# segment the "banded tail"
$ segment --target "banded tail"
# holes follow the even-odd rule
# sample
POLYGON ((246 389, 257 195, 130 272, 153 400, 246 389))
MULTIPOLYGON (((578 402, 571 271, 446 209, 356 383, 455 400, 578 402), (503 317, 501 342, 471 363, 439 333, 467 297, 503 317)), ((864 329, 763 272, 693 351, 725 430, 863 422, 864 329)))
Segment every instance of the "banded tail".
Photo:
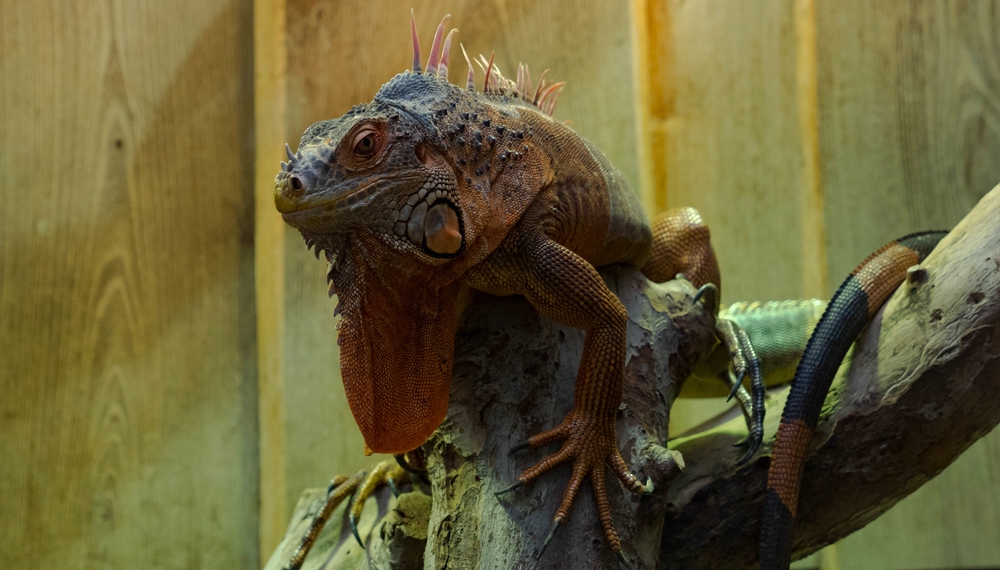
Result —
POLYGON ((923 260, 947 232, 936 231, 911 234, 885 245, 860 264, 843 283, 833 297, 810 338, 796 371, 782 416, 772 455, 761 522, 760 549, 760 570, 788 570, 791 561, 792 525, 796 512, 804 459, 816 427, 821 409, 833 379, 847 351, 875 313, 905 278, 907 269, 923 260))

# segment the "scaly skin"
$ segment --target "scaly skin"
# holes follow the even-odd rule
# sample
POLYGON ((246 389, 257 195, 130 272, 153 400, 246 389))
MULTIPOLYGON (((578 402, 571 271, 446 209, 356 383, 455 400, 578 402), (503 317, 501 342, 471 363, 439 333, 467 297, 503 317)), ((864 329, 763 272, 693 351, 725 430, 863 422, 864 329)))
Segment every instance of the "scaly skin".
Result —
POLYGON ((523 294, 544 316, 587 331, 572 409, 559 425, 528 440, 531 447, 562 440, 562 449, 525 471, 517 481, 527 483, 562 461, 572 462, 572 474, 555 518, 557 525, 564 520, 583 480, 590 475, 608 545, 621 552, 606 494, 605 465, 633 492, 649 491, 630 471, 618 450, 614 419, 621 401, 625 359, 626 311, 594 267, 626 262, 641 267, 654 280, 663 281, 683 272, 695 286, 720 282, 707 228, 692 208, 669 213, 651 229, 635 196, 605 156, 566 125, 549 117, 558 85, 532 90, 526 68, 519 69, 518 82, 507 81, 489 61, 484 94, 452 85, 446 79, 451 33, 441 51, 442 21, 424 73, 416 49, 414 69, 397 75, 381 88, 372 102, 356 107, 339 119, 316 123, 304 132, 297 151, 275 179, 275 202, 285 221, 300 230, 308 245, 327 254, 332 293, 339 295, 341 366, 347 397, 369 452, 401 454, 420 446, 442 421, 447 408, 459 291, 465 286, 497 295, 523 294))
POLYGON ((921 262, 947 232, 925 232, 911 235, 889 243, 873 254, 855 269, 834 295, 810 338, 796 371, 780 423, 769 470, 760 540, 760 570, 787 570, 791 561, 792 525, 796 512, 804 460, 815 429, 824 400, 839 366, 851 345, 876 312, 905 278, 907 269, 921 262))
MULTIPOLYGON (((717 319, 732 321, 746 331, 761 362, 762 378, 765 385, 771 387, 787 384, 791 381, 808 340, 827 305, 826 301, 814 299, 764 302, 738 302, 720 310, 717 319)), ((726 396, 729 390, 719 381, 719 377, 730 373, 731 360, 725 345, 721 344, 697 365, 689 378, 684 381, 679 397, 692 398, 709 398, 726 396)))
MULTIPOLYGON (((783 385, 790 382, 810 336, 826 306, 826 301, 810 299, 758 303, 739 302, 720 310, 717 319, 719 330, 727 320, 745 331, 759 360, 762 385, 769 387, 783 385)), ((715 350, 698 364, 690 377, 685 380, 678 397, 691 398, 721 397, 733 393, 731 389, 736 379, 731 367, 733 360, 729 353, 729 345, 721 342, 715 350)), ((741 386, 734 394, 743 412, 750 436, 746 442, 752 445, 763 438, 763 423, 764 417, 763 390, 755 390, 752 396, 741 386)))

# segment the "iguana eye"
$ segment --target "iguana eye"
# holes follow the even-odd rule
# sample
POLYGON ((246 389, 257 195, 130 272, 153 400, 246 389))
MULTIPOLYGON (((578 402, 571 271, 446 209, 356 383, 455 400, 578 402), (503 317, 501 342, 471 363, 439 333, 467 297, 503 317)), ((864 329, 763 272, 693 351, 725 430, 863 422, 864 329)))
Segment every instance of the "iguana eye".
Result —
POLYGON ((378 134, 374 130, 366 129, 359 132, 354 139, 354 153, 359 156, 366 157, 373 155, 378 148, 378 134))

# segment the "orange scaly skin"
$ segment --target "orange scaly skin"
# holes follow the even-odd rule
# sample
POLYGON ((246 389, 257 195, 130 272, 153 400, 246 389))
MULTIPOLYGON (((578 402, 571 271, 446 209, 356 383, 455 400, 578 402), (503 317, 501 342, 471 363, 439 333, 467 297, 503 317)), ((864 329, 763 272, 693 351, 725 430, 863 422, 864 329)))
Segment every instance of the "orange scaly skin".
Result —
POLYGON ((327 254, 332 292, 339 294, 341 365, 348 401, 370 451, 399 454, 419 447, 443 420, 447 406, 453 358, 456 299, 463 285, 497 295, 523 294, 544 316, 587 331, 573 408, 559 425, 530 439, 531 447, 562 440, 562 448, 522 474, 518 482, 527 483, 562 461, 572 461, 572 474, 555 518, 557 524, 564 520, 583 480, 590 475, 608 544, 620 552, 606 495, 605 464, 633 492, 647 490, 630 471, 618 450, 614 419, 621 401, 625 360, 627 312, 594 267, 627 262, 644 268, 652 279, 664 281, 683 271, 696 286, 720 280, 707 229, 693 209, 672 212, 652 231, 634 194, 604 156, 567 126, 549 117, 558 85, 532 90, 526 68, 519 69, 518 82, 507 81, 489 61, 484 94, 452 85, 446 80, 449 38, 441 52, 441 23, 425 73, 418 68, 398 74, 382 87, 371 103, 358 106, 339 119, 317 123, 309 128, 275 181, 275 202, 285 221, 299 229, 309 246, 327 254))

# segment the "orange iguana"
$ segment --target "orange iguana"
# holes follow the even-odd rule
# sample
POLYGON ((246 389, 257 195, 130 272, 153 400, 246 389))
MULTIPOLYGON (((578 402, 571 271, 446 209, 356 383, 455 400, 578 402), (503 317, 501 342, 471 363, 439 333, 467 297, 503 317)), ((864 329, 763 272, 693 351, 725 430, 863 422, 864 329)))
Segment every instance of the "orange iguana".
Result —
MULTIPOLYGON (((274 199, 285 221, 299 230, 310 248, 326 254, 331 295, 337 293, 342 375, 349 404, 366 443, 366 452, 401 454, 421 446, 444 419, 448 401, 460 291, 465 286, 495 295, 524 295, 542 315, 587 332, 576 384, 573 408, 557 426, 534 436, 518 448, 562 441, 562 449, 523 472, 512 487, 528 483, 560 462, 572 462, 572 473, 556 515, 554 531, 564 520, 584 478, 590 477, 607 543, 621 557, 606 492, 606 466, 634 493, 651 491, 631 471, 619 453, 614 420, 622 399, 627 312, 594 268, 621 262, 638 266, 652 280, 662 282, 681 274, 705 292, 719 285, 719 270, 706 227, 693 209, 672 211, 650 226, 634 193, 602 153, 563 123, 551 118, 562 84, 541 82, 533 88, 527 66, 519 66, 516 82, 505 78, 491 60, 480 57, 485 76, 483 92, 476 92, 471 62, 465 88, 448 83, 449 56, 454 30, 444 38, 442 20, 423 69, 415 28, 413 68, 390 79, 368 104, 357 106, 338 119, 319 122, 308 128, 276 178, 274 199)), ((719 327, 720 336, 733 355, 739 381, 749 369, 760 402, 763 394, 755 358, 743 335, 729 324, 719 327)), ((752 435, 748 457, 757 449, 762 433, 752 435)))

